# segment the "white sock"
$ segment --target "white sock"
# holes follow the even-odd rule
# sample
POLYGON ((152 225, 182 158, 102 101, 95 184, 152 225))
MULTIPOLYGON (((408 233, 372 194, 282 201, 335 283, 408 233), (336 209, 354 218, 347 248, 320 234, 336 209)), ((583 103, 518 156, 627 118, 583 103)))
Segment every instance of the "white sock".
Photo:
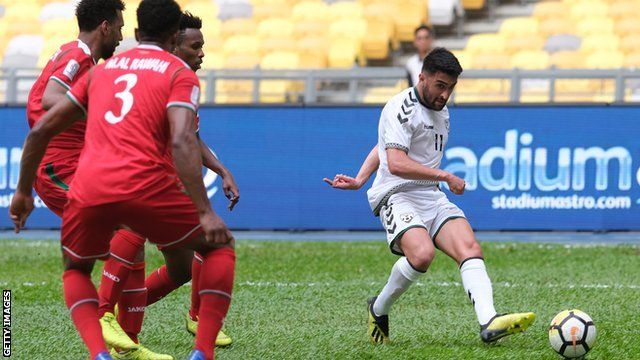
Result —
POLYGON ((483 258, 470 258, 463 261, 460 269, 463 286, 474 306, 479 324, 484 325, 490 321, 496 314, 493 302, 493 296, 492 285, 487 273, 483 258))
POLYGON ((423 273, 414 269, 408 261, 406 257, 401 257, 394 265, 387 283, 378 296, 373 306, 374 313, 379 316, 388 315, 390 309, 392 305, 423 273))

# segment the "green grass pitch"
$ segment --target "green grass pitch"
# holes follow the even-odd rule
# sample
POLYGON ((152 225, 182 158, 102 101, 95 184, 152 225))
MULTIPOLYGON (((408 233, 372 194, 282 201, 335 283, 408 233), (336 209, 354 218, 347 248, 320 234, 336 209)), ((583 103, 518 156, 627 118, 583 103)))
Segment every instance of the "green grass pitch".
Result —
MULTIPOLYGON (((235 341, 230 348, 216 350, 217 358, 225 359, 559 359, 548 344, 547 328, 552 316, 566 308, 579 308, 592 316, 599 332, 596 346, 588 355, 588 359, 640 359, 640 248, 636 246, 570 246, 537 244, 483 243, 488 270, 494 284, 495 305, 498 311, 535 311, 539 319, 529 331, 501 340, 495 345, 485 345, 480 341, 473 309, 460 284, 459 272, 453 261, 439 252, 427 274, 399 300, 393 309, 390 319, 392 344, 373 347, 366 337, 366 299, 380 290, 396 257, 389 253, 384 242, 257 242, 239 241, 236 282, 232 305, 225 328, 235 341)), ((60 250, 57 241, 0 240, 0 280, 3 289, 11 289, 13 297, 13 359, 87 359, 87 354, 70 320, 62 299, 60 250)), ((154 350, 172 354, 178 359, 186 358, 194 339, 184 330, 184 317, 188 307, 190 289, 187 285, 148 308, 141 336, 143 343, 154 350)), ((161 265, 161 255, 152 247, 147 247, 148 272, 161 265)), ((96 268, 94 279, 100 274, 96 268)))

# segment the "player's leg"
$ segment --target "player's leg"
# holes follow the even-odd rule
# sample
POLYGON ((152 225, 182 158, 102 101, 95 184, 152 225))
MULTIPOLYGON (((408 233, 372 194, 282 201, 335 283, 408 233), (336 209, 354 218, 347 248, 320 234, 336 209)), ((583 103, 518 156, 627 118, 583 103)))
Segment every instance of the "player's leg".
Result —
POLYGON ((197 251, 203 258, 201 273, 198 280, 199 286, 200 306, 198 312, 199 319, 194 350, 201 352, 205 359, 213 359, 215 340, 222 326, 230 305, 233 283, 235 264, 235 257, 234 244, 216 245, 206 241, 203 234, 199 234, 193 238, 186 240, 178 247, 162 248, 169 274, 176 269, 181 272, 184 267, 184 256, 189 253, 187 248, 197 251))
POLYGON ((536 316, 532 313, 518 313, 502 315, 498 315, 494 307, 492 285, 486 269, 481 248, 476 240, 472 229, 468 222, 465 218, 452 216, 443 220, 435 230, 434 239, 439 248, 458 263, 460 270, 463 286, 474 307, 481 330, 481 339, 486 342, 492 342, 502 337, 524 331, 534 322, 536 316))
POLYGON ((401 256, 392 267, 391 273, 386 284, 378 296, 369 300, 369 327, 368 334, 372 342, 377 343, 389 342, 388 315, 391 307, 397 300, 420 276, 426 272, 435 254, 434 246, 424 225, 411 203, 401 201, 396 197, 396 203, 383 207, 380 215, 382 223, 387 231, 387 239, 392 252, 401 256))
POLYGON ((176 262, 170 272, 167 265, 163 265, 159 268, 151 272, 145 281, 145 286, 147 289, 147 306, 153 304, 161 299, 190 280, 191 280, 191 264, 193 257, 193 251, 183 253, 178 265, 178 259, 175 259, 176 262))
MULTIPOLYGON (((137 343, 137 338, 133 334, 138 326, 137 322, 139 317, 141 327, 142 316, 129 317, 127 313, 128 307, 120 308, 120 323, 116 318, 114 308, 116 303, 124 297, 129 297, 130 293, 123 293, 124 288, 135 289, 139 292, 144 288, 144 282, 136 285, 135 281, 139 277, 135 277, 130 280, 132 271, 141 268, 144 274, 144 245, 145 239, 141 236, 128 230, 118 230, 110 241, 110 255, 105 264, 103 269, 99 292, 100 301, 99 314, 105 340, 107 344, 118 349, 126 349, 131 347, 131 342, 137 343), (124 327, 129 327, 129 335, 124 327)), ((140 299, 137 295, 134 301, 140 299)), ((144 303, 139 306, 144 306, 144 303)))
POLYGON ((99 358, 110 358, 107 353, 98 314, 98 293, 91 280, 91 272, 96 259, 105 259, 109 254, 109 245, 110 235, 114 230, 117 219, 111 217, 112 212, 109 206, 87 207, 82 208, 77 206, 70 200, 65 207, 63 216, 61 245, 62 245, 64 264, 63 285, 65 301, 69 309, 73 322, 90 352, 92 359, 99 358))

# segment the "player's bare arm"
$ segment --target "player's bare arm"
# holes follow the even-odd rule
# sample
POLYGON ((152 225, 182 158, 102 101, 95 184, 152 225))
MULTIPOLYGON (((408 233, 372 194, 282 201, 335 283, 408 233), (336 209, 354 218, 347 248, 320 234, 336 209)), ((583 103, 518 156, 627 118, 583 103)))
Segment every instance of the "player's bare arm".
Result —
POLYGON ((171 128, 173 159, 178 174, 197 210, 200 218, 200 222, 206 235, 207 241, 220 244, 228 243, 233 238, 224 223, 211 208, 201 176, 202 158, 196 133, 195 114, 192 110, 180 107, 171 107, 166 111, 171 128))
POLYGON ((463 194, 465 186, 464 180, 444 170, 431 168, 424 166, 410 158, 405 152, 399 149, 386 149, 389 170, 392 174, 410 180, 423 180, 444 181, 448 184, 450 189, 453 193, 458 195, 463 194))
POLYGON ((377 150, 377 145, 375 145, 370 152, 363 163, 356 177, 354 178, 344 174, 336 174, 333 180, 326 178, 322 179, 329 185, 337 189, 346 190, 358 190, 366 183, 374 172, 378 169, 380 162, 377 150))
POLYGON ((48 144, 53 137, 65 130, 84 115, 83 110, 73 103, 72 101, 65 97, 43 116, 37 124, 32 128, 27 137, 23 149, 19 181, 10 208, 10 216, 14 224, 14 228, 16 232, 23 228, 27 218, 33 209, 33 202, 32 189, 38 167, 46 151, 48 144))
POLYGON ((239 200, 239 189, 232 174, 212 152, 204 141, 199 137, 199 144, 202 155, 203 166, 217 173, 222 179, 222 186, 224 194, 230 200, 228 208, 231 212, 239 200))
POLYGON ((67 89, 57 82, 51 79, 47 83, 47 84, 43 93, 41 102, 43 110, 49 110, 57 103, 63 99, 68 89, 67 89))

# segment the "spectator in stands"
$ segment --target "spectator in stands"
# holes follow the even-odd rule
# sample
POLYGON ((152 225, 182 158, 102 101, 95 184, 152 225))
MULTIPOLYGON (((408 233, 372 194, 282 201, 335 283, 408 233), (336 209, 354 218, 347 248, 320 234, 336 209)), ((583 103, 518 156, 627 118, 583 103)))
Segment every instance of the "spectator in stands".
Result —
POLYGON ((409 58, 405 66, 407 73, 407 77, 409 86, 413 86, 418 83, 418 78, 421 71, 424 59, 431 50, 434 38, 434 32, 428 25, 421 25, 414 30, 414 45, 417 51, 416 54, 409 58))

